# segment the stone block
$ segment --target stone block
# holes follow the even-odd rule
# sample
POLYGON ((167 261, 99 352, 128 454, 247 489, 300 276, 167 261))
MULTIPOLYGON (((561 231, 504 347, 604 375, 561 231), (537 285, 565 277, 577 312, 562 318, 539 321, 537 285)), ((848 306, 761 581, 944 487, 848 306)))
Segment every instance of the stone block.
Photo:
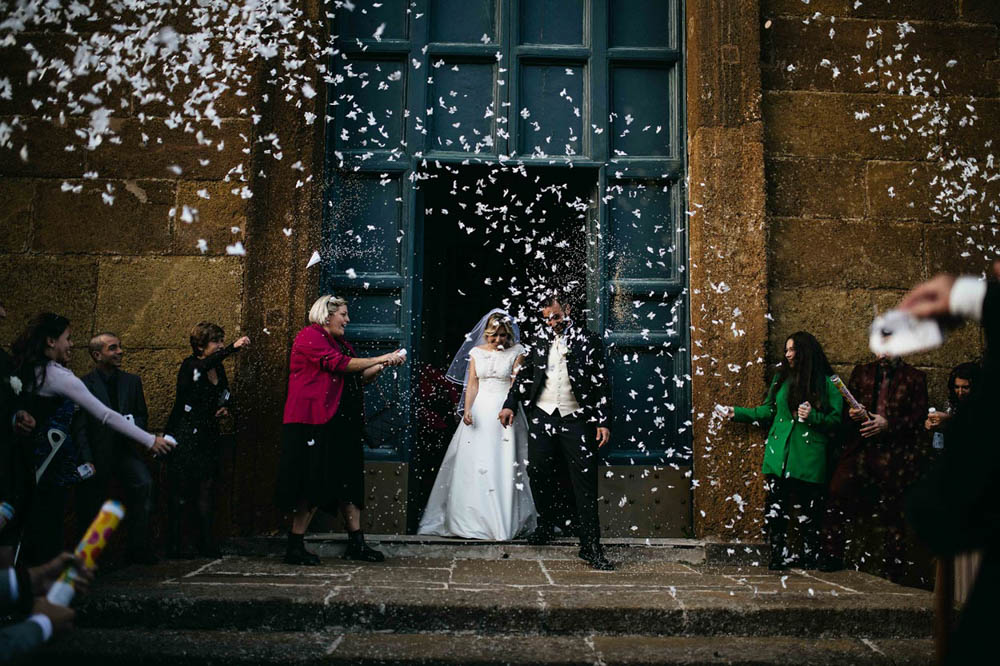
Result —
POLYGON ((177 203, 177 214, 174 219, 174 236, 171 250, 175 254, 202 254, 197 247, 198 239, 206 239, 209 255, 226 255, 226 246, 245 239, 245 227, 247 220, 248 200, 232 193, 232 189, 240 187, 236 183, 214 182, 185 182, 178 184, 177 203), (197 219, 189 223, 181 220, 181 210, 184 205, 197 210, 197 219), (239 228, 238 233, 233 233, 232 228, 239 228))
POLYGON ((67 119, 66 124, 35 118, 26 118, 21 120, 25 128, 18 127, 13 131, 11 139, 13 148, 0 148, 0 175, 18 177, 81 177, 86 169, 85 151, 79 147, 81 141, 73 131, 82 124, 79 119, 67 119), (27 161, 21 159, 21 151, 24 146, 27 150, 27 161))
POLYGON ((861 289, 853 290, 822 288, 785 289, 775 286, 770 292, 771 313, 774 319, 769 346, 772 354, 781 349, 788 336, 797 331, 802 330, 812 333, 822 345, 831 363, 850 365, 866 361, 872 357, 868 349, 868 329, 875 314, 874 291, 861 289))
POLYGON ((855 17, 905 20, 913 21, 920 20, 938 21, 951 20, 958 17, 958 0, 907 0, 903 2, 888 0, 868 0, 858 3, 852 3, 848 14, 855 17))
POLYGON ((927 367, 918 368, 927 374, 928 400, 928 405, 934 407, 939 411, 944 411, 948 405, 948 391, 947 384, 951 369, 949 368, 927 367))
POLYGON ((896 224, 885 222, 851 222, 832 220, 777 219, 771 225, 772 285, 785 289, 793 287, 835 287, 856 289, 875 288, 905 289, 922 280, 923 227, 918 224, 896 224))
POLYGON ((869 33, 876 25, 874 21, 821 19, 805 22, 799 17, 772 18, 771 27, 763 30, 761 49, 762 59, 761 68, 762 82, 764 90, 808 90, 863 93, 871 91, 873 85, 879 85, 875 62, 878 56, 878 46, 881 36, 876 37, 874 48, 866 48, 869 33), (853 60, 856 55, 861 55, 861 62, 853 60))
POLYGON ((894 94, 902 90, 907 94, 918 85, 921 97, 925 91, 935 96, 954 95, 989 96, 997 93, 997 78, 984 71, 984 60, 996 59, 998 43, 998 26, 955 24, 917 24, 914 31, 901 39, 896 36, 896 23, 882 23, 884 54, 897 53, 893 47, 900 42, 907 46, 897 54, 902 57, 880 70, 881 91, 894 94), (919 62, 914 62, 915 56, 919 56, 919 62))
MULTIPOLYGON (((981 163, 996 152, 996 137, 1000 135, 1000 99, 990 98, 955 98, 950 101, 951 111, 946 115, 949 121, 949 128, 942 140, 943 154, 949 158, 958 158, 965 159, 974 158, 981 163)), ((951 179, 958 179, 958 174, 950 174, 951 179)))
POLYGON ((241 322, 243 267, 242 260, 234 258, 151 258, 101 260, 98 281, 97 318, 103 327, 115 330, 134 347, 189 349, 188 337, 192 326, 202 320, 212 321, 225 328, 227 340, 235 339, 241 322))
POLYGON ((242 135, 250 138, 250 120, 223 120, 219 128, 212 127, 209 123, 188 121, 173 129, 166 126, 161 119, 149 120, 144 124, 135 119, 115 119, 112 125, 121 137, 121 144, 104 143, 89 156, 88 162, 101 176, 123 178, 182 178, 190 180, 222 180, 231 169, 240 165, 246 170, 249 158, 241 151, 248 146, 242 135), (196 134, 201 131, 205 140, 211 140, 211 145, 200 145, 196 134), (182 170, 179 175, 170 170, 175 165, 182 170))
POLYGON ((123 181, 86 180, 69 182, 75 186, 82 186, 82 192, 62 191, 62 181, 45 181, 39 184, 35 208, 35 223, 32 245, 33 250, 50 254, 79 253, 130 255, 166 252, 169 246, 169 210, 174 206, 175 188, 172 181, 123 181), (103 198, 109 186, 113 188, 111 204, 106 203, 103 198))
POLYGON ((789 217, 828 217, 861 219, 865 216, 864 185, 865 166, 863 161, 832 159, 785 159, 771 158, 764 163, 768 198, 768 212, 774 216, 789 217))
POLYGON ((38 312, 51 311, 69 317, 73 331, 73 338, 78 345, 81 339, 89 339, 92 330, 97 290, 97 260, 86 258, 15 255, 5 257, 0 263, 0 283, 3 287, 2 299, 8 314, 7 319, 0 319, 0 344, 8 346, 22 330, 29 319, 38 312))
POLYGON ((960 10, 961 14, 961 18, 964 22, 996 24, 1000 24, 1000 4, 993 0, 962 0, 960 10))
POLYGON ((918 162, 899 162, 869 161, 865 174, 865 187, 868 204, 868 216, 875 218, 905 220, 935 220, 941 217, 933 211, 936 205, 935 197, 940 188, 932 185, 932 181, 940 175, 936 168, 926 163, 918 162))
MULTIPOLYGON (((142 378, 144 391, 149 412, 149 430, 160 431, 164 428, 175 398, 177 374, 182 361, 190 354, 190 349, 152 349, 132 346, 142 341, 123 337, 122 344, 125 351, 122 369, 138 375, 142 378)), ((96 322, 96 329, 104 330, 103 322, 99 318, 96 322)), ((227 367, 227 373, 231 375, 231 367, 227 367)))
POLYGON ((811 16, 818 13, 829 16, 845 16, 852 0, 813 0, 807 4, 800 0, 760 0, 760 12, 763 17, 769 17, 782 15, 801 16, 811 16))
POLYGON ((31 180, 7 179, 0 179, 0 252, 7 253, 19 253, 27 250, 28 240, 31 222, 32 203, 36 182, 31 180))
POLYGON ((966 273, 978 274, 988 269, 990 259, 996 255, 988 248, 996 243, 992 233, 992 228, 973 228, 968 225, 941 224, 927 229, 925 233, 926 260, 925 275, 929 277, 941 272, 947 272, 957 274, 966 273))
POLYGON ((763 105, 765 148, 770 156, 827 157, 914 160, 925 159, 934 143, 932 137, 923 137, 905 128, 903 121, 913 117, 916 102, 909 98, 869 94, 849 94, 809 92, 776 91, 765 93, 763 105))

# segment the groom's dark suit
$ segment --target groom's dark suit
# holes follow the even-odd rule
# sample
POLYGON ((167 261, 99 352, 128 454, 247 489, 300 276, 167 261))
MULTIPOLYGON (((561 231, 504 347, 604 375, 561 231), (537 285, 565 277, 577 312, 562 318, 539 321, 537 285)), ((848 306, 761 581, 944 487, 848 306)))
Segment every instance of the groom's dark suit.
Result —
POLYGON ((610 427, 611 408, 605 364, 605 348, 600 336, 585 329, 570 326, 563 333, 567 377, 572 395, 580 410, 568 415, 556 408, 550 415, 538 405, 550 380, 548 364, 555 334, 537 337, 530 345, 530 350, 508 393, 504 408, 516 411, 518 403, 523 404, 530 429, 528 470, 533 494, 539 514, 539 531, 550 532, 555 526, 552 521, 559 498, 553 495, 559 488, 557 466, 562 458, 568 468, 579 521, 579 536, 583 546, 597 546, 600 536, 597 504, 598 460, 597 427, 610 427))

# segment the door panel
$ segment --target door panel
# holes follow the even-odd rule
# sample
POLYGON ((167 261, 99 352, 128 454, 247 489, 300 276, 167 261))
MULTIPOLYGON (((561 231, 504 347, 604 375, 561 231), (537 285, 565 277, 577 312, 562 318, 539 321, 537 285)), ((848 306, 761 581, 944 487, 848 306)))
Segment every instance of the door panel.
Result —
POLYGON ((497 29, 498 17, 496 0, 432 0, 429 11, 430 31, 430 42, 478 44, 497 42, 499 37, 497 29), (483 40, 484 34, 489 41, 483 40))
POLYGON ((588 106, 584 101, 585 66, 579 63, 560 63, 533 61, 520 63, 519 128, 518 152, 522 155, 541 156, 563 156, 585 154, 583 141, 588 106))
POLYGON ((585 0, 519 0, 519 28, 520 34, 519 43, 523 45, 556 45, 579 46, 584 44, 584 24, 585 0))
POLYGON ((469 61, 465 59, 451 58, 434 59, 432 73, 433 83, 429 85, 429 98, 427 107, 434 110, 429 118, 428 153, 445 152, 483 153, 492 155, 496 153, 496 109, 497 67, 495 59, 469 61))
POLYGON ((671 124, 672 110, 669 104, 664 104, 663 100, 677 98, 677 83, 673 64, 660 64, 616 63, 611 70, 612 147, 615 155, 651 156, 676 157, 676 149, 671 145, 674 129, 671 124))

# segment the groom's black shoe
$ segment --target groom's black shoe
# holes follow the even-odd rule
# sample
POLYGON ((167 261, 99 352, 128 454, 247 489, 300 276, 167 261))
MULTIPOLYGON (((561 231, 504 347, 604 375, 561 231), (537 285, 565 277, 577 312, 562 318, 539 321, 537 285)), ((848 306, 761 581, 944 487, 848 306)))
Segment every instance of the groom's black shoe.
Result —
POLYGON ((537 546, 540 545, 545 545, 551 542, 554 536, 553 531, 549 529, 541 527, 537 527, 532 533, 527 536, 526 540, 528 544, 537 546))
POLYGON ((594 569, 602 571, 612 571, 616 568, 606 557, 601 546, 597 544, 598 545, 581 546, 578 556, 589 564, 594 569))

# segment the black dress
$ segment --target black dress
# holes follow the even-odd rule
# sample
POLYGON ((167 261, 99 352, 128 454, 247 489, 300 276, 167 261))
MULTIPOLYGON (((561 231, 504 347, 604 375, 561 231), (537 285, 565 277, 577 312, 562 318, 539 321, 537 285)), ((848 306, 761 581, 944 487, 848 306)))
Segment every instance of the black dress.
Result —
POLYGON ((175 402, 167 423, 166 432, 174 436, 179 444, 165 457, 171 475, 183 475, 187 481, 212 478, 219 469, 221 449, 219 418, 215 415, 221 407, 227 407, 230 401, 229 382, 222 362, 239 349, 230 345, 204 358, 191 355, 183 361, 178 374, 175 402), (218 382, 214 384, 208 379, 208 371, 215 368, 218 382))
MULTIPOLYGON (((337 513, 342 503, 351 503, 359 509, 364 509, 364 400, 360 373, 343 373, 344 388, 335 415, 325 424, 316 425, 296 423, 287 423, 282 426, 282 449, 275 498, 277 507, 285 511, 295 511, 303 497, 310 507, 318 507, 329 513, 337 513)), ((354 356, 349 347, 338 342, 344 355, 354 356)))

